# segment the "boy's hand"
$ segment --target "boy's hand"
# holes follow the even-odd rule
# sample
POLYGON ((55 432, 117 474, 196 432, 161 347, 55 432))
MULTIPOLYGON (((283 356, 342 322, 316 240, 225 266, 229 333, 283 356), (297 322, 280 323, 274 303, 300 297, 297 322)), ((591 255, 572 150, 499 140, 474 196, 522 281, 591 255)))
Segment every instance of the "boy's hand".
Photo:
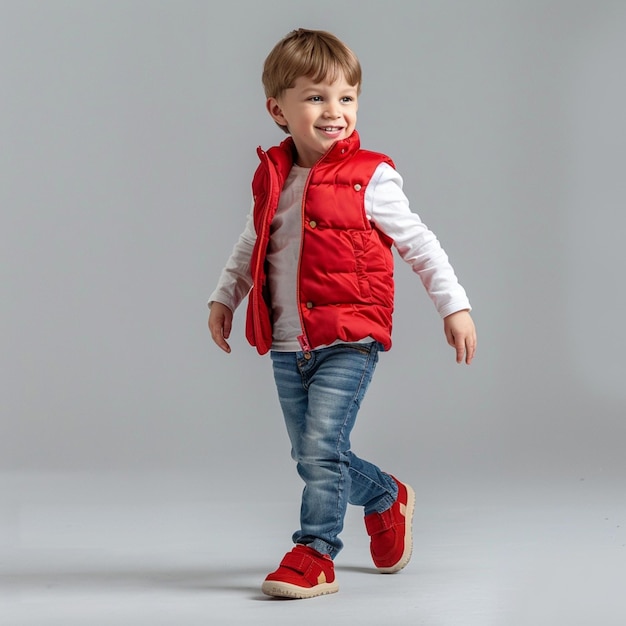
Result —
POLYGON ((208 326, 214 341, 221 349, 228 353, 232 352, 230 346, 226 340, 229 336, 232 328, 233 313, 230 308, 219 302, 212 302, 208 322, 208 326))
POLYGON ((465 362, 469 365, 474 357, 476 346, 476 332, 473 320, 467 310, 463 310, 454 313, 444 318, 444 330, 447 341, 456 351, 456 363, 462 363, 465 357, 465 362))

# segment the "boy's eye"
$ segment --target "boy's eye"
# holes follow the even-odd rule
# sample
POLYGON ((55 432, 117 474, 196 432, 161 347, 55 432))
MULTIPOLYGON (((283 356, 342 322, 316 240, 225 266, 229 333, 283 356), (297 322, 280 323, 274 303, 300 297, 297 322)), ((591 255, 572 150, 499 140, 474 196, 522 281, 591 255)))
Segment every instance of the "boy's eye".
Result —
MULTIPOLYGON (((315 103, 319 103, 324 101, 324 97, 317 95, 315 96, 309 96, 308 100, 315 103)), ((350 103, 354 101, 354 97, 350 96, 345 96, 341 98, 340 97, 340 102, 345 104, 346 103, 350 103)))

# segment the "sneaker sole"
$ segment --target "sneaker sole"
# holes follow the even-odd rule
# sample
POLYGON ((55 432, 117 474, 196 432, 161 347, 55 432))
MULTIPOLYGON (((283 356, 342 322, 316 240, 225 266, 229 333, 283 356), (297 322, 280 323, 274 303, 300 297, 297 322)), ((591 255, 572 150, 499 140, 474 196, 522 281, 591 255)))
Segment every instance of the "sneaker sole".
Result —
POLYGON ((322 583, 310 588, 306 588, 291 584, 278 581, 264 581, 262 585, 262 592, 268 596, 298 599, 304 599, 335 593, 339 590, 338 582, 328 583, 322 583))
POLYGON ((416 498, 414 490, 407 484, 403 483, 407 491, 407 499, 405 521, 405 532, 404 551, 401 558, 395 565, 388 567, 381 567, 377 568, 380 573, 390 574, 398 572, 408 564, 411 558, 413 545, 412 536, 412 524, 416 498))

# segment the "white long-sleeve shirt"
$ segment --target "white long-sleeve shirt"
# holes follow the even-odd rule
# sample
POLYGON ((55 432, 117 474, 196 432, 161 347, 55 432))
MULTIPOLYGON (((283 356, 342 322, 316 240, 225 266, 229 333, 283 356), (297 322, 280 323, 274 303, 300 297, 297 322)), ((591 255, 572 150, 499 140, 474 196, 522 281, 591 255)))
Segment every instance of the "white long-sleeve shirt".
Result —
MULTIPOLYGON (((434 234, 409 207, 409 202, 402 190, 403 181, 399 173, 386 163, 380 163, 366 188, 364 200, 366 216, 376 227, 391 239, 400 256, 420 278, 439 314, 442 318, 455 312, 471 308, 466 292, 460 284, 445 252, 434 234)), ((294 165, 287 177, 271 227, 270 245, 267 254, 269 286, 272 304, 273 336, 272 350, 297 351, 301 349, 296 337, 302 333, 296 299, 298 258, 302 228, 301 219, 301 201, 309 169, 294 165)), ((209 303, 220 302, 234 311, 246 296, 252 286, 250 259, 256 238, 251 210, 244 230, 236 244, 221 274, 216 288, 209 298, 209 303)))

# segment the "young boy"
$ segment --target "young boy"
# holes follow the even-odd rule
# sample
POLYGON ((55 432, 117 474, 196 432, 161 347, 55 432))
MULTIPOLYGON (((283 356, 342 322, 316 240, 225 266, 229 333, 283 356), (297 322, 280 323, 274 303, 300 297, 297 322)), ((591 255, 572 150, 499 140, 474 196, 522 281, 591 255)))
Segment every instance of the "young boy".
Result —
POLYGON ((271 351, 274 377, 297 469, 305 485, 301 504, 300 529, 293 534, 294 548, 285 555, 277 570, 268 575, 261 588, 269 596, 307 598, 338 591, 332 560, 343 546, 339 537, 348 503, 363 507, 372 560, 380 572, 394 573, 406 566, 413 550, 411 524, 416 495, 411 487, 350 451, 350 434, 380 353, 390 348, 394 294, 392 245, 419 276, 442 319, 447 342, 455 348, 457 363, 473 361, 477 336, 470 314, 470 303, 436 237, 409 208, 400 177, 389 156, 361 149, 356 124, 362 70, 355 54, 331 33, 301 29, 291 32, 274 47, 264 63, 263 79, 269 115, 290 136, 269 151, 257 150, 261 162, 251 182, 255 205, 210 298, 209 328, 214 342, 228 354, 233 312, 248 294, 246 337, 261 355, 271 351))

